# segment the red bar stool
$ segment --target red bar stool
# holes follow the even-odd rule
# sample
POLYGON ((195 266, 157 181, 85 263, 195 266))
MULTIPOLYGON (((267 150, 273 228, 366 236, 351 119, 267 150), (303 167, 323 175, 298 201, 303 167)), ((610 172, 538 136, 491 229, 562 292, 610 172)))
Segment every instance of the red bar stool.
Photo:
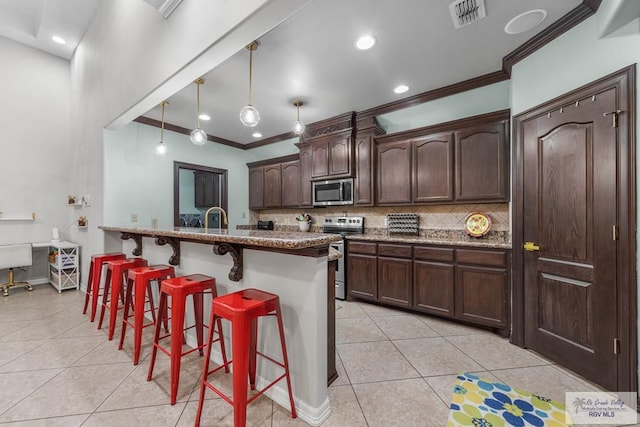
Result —
POLYGON ((91 260, 84 305, 83 314, 87 313, 89 301, 91 298, 91 307, 90 322, 94 321, 97 310, 98 299, 101 282, 101 277, 104 264, 108 261, 119 259, 125 259, 126 257, 124 253, 107 253, 103 254, 92 255, 91 260))
POLYGON ((114 332, 118 308, 118 295, 124 304, 124 298, 123 275, 125 281, 129 269, 138 267, 147 266, 147 260, 137 257, 135 258, 119 259, 106 262, 107 270, 102 298, 100 317, 97 329, 101 329, 106 308, 110 310, 108 339, 112 340, 114 332))
MULTIPOLYGON (((205 293, 211 294, 214 299, 217 295, 215 279, 209 276, 198 274, 178 277, 165 280, 161 282, 158 320, 156 324, 155 334, 147 380, 151 381, 158 349, 169 356, 171 361, 170 370, 171 404, 175 404, 177 395, 180 373, 181 357, 198 350, 200 355, 203 355, 204 342, 203 331, 203 297, 205 293), (182 352, 185 331, 195 327, 197 338, 197 347, 182 352), (194 309, 195 325, 184 328, 186 301, 188 295, 192 296, 194 309), (168 297, 171 297, 171 332, 161 337, 161 320, 165 320, 168 310, 168 297), (159 341, 166 338, 170 338, 170 349, 168 350, 160 345, 159 341)), ((212 335, 216 325, 218 337, 215 341, 220 341, 222 352, 223 362, 227 364, 226 352, 223 338, 220 318, 218 318, 215 325, 210 322, 209 327, 212 335)), ((227 366, 226 372, 230 372, 227 366)))
POLYGON ((246 289, 213 299, 210 324, 213 325, 220 317, 229 320, 232 325, 232 360, 210 371, 209 366, 212 345, 213 327, 209 330, 201 385, 195 426, 199 426, 204 401, 205 387, 209 388, 233 406, 234 410, 234 427, 246 427, 246 407, 261 395, 269 388, 282 379, 286 378, 291 408, 292 418, 297 417, 291 386, 285 340, 279 299, 277 295, 256 289, 246 289), (264 316, 275 316, 277 320, 283 359, 282 363, 258 351, 257 344, 258 318, 264 316), (256 364, 257 354, 285 369, 284 373, 249 399, 247 399, 247 375, 252 390, 255 390, 256 364), (216 388, 207 380, 208 376, 223 368, 234 362, 233 377, 233 400, 216 388))
MULTIPOLYGON (((165 265, 155 265, 142 267, 133 268, 128 271, 128 276, 123 318, 121 334, 118 349, 122 350, 125 337, 127 324, 134 328, 134 355, 133 359, 134 365, 138 365, 141 347, 143 328, 156 324, 156 317, 151 286, 151 282, 155 281, 159 284, 162 280, 175 277, 174 267, 165 265), (151 311, 152 322, 144 325, 144 313, 151 311), (129 322, 129 310, 132 303, 134 308, 133 323, 129 322), (145 300, 149 301, 150 309, 145 311, 145 300)), ((165 329, 168 329, 165 322, 165 329)))

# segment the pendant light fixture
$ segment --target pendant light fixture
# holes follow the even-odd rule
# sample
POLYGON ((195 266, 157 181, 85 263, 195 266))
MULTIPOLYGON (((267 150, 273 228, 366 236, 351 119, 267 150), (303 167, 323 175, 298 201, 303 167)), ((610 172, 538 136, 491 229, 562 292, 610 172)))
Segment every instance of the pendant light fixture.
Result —
POLYGON ((304 132, 305 128, 305 124, 300 120, 299 114, 299 110, 302 105, 304 105, 302 101, 296 101, 292 104, 297 108, 297 119, 293 127, 293 131, 296 135, 300 135, 304 132))
POLYGON ((197 86, 197 100, 196 127, 190 134, 190 139, 193 144, 198 145, 204 145, 207 140, 207 135, 205 131, 200 128, 200 87, 204 82, 204 78, 197 78, 194 82, 197 86))
POLYGON ((246 47, 250 52, 249 75, 249 100, 248 104, 241 109, 239 114, 240 120, 242 124, 248 127, 254 127, 259 123, 260 119, 260 115, 258 111, 252 104, 252 57, 253 51, 257 50, 258 44, 259 42, 255 41, 246 47))
POLYGON ((156 146, 156 155, 161 156, 167 155, 168 151, 166 146, 163 141, 163 137, 165 122, 165 107, 169 104, 166 100, 161 102, 162 109, 161 128, 160 141, 156 146))

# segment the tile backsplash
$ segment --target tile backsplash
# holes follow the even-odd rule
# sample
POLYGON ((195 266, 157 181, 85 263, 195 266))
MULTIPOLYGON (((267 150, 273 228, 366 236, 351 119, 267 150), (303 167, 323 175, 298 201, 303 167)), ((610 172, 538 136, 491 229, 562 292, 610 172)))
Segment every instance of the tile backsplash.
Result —
POLYGON ((373 231, 373 229, 384 229, 387 214, 398 213, 415 213, 419 215, 419 227, 421 231, 428 230, 457 230, 464 231, 464 222, 467 215, 474 212, 482 212, 488 214, 492 222, 492 231, 498 231, 504 234, 509 234, 509 203, 497 203, 495 204, 465 204, 428 206, 370 207, 334 207, 307 209, 286 209, 259 211, 251 211, 250 220, 250 225, 255 225, 258 220, 273 220, 276 226, 292 226, 297 225, 295 217, 301 213, 308 213, 312 218, 313 231, 321 231, 322 224, 325 217, 342 215, 355 216, 363 216, 365 220, 365 232, 373 231))

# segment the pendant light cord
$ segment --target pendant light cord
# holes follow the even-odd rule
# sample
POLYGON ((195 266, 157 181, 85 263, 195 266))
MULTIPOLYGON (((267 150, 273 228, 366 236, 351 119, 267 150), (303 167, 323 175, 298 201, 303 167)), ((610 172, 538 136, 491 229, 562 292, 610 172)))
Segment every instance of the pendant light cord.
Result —
POLYGON ((167 101, 163 101, 161 104, 162 106, 161 125, 161 143, 163 143, 163 137, 165 121, 164 116, 165 118, 165 107, 168 103, 167 101))
POLYGON ((200 81, 196 81, 197 87, 197 126, 196 124, 197 129, 200 129, 200 87, 201 83, 200 81))
POLYGON ((250 48, 250 59, 249 78, 249 100, 248 105, 252 105, 252 60, 253 48, 250 48))

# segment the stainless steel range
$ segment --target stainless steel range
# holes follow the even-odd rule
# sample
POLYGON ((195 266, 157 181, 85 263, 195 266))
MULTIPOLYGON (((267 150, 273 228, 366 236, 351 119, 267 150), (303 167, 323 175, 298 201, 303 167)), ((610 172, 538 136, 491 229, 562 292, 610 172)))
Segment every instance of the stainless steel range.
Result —
MULTIPOLYGON (((363 234, 364 230, 364 217, 356 217, 339 216, 335 217, 325 217, 323 224, 323 232, 330 233, 341 234, 342 236, 358 234, 363 234)), ((329 245, 338 251, 343 255, 338 261, 338 266, 336 272, 336 290, 335 294, 338 299, 346 299, 347 280, 346 269, 346 256, 344 240, 332 243, 329 245)))

